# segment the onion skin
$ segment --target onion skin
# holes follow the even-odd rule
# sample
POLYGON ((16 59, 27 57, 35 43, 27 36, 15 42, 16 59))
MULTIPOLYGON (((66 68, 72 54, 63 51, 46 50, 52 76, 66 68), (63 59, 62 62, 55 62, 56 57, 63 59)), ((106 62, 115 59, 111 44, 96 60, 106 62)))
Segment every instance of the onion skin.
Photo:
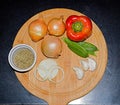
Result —
POLYGON ((48 23, 48 30, 50 35, 60 36, 64 34, 65 30, 65 23, 63 21, 63 17, 62 16, 59 18, 55 18, 51 19, 48 23))
POLYGON ((41 16, 40 18, 33 21, 29 24, 28 30, 29 36, 30 36, 32 41, 36 42, 42 39, 47 33, 47 26, 41 16))
POLYGON ((47 37, 46 35, 41 43, 41 50, 43 54, 47 57, 52 58, 58 58, 60 55, 62 51, 62 44, 61 40, 57 37, 53 36, 49 36, 49 34, 47 37))

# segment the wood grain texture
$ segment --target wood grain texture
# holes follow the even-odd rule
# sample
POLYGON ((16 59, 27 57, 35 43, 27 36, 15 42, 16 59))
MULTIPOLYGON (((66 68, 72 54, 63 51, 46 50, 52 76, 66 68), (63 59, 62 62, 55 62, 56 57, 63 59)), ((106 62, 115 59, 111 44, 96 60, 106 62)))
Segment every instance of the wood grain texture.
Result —
MULTIPOLYGON (((65 43, 62 40, 63 48, 62 53, 60 57, 57 59, 55 59, 58 64, 59 65, 63 68, 65 73, 64 78, 64 80, 60 83, 56 84, 48 81, 42 82, 38 81, 34 76, 33 74, 41 60, 46 59, 46 57, 42 54, 41 49, 41 41, 37 42, 33 42, 30 38, 28 32, 28 26, 30 23, 31 22, 36 19, 39 18, 39 15, 42 15, 46 23, 47 24, 49 20, 55 17, 60 17, 62 14, 64 17, 64 22, 67 18, 67 17, 74 14, 75 15, 85 15, 73 10, 61 8, 62 9, 57 8, 56 9, 52 9, 41 12, 30 18, 21 28, 18 32, 14 41, 13 46, 22 43, 27 44, 33 47, 37 54, 37 60, 36 64, 33 68, 33 69, 28 72, 24 73, 21 73, 15 72, 17 77, 23 86, 31 93, 36 96, 45 100, 50 104, 48 105, 59 105, 65 105, 69 102, 77 98, 79 98, 90 92, 99 82, 104 74, 107 62, 107 59, 108 55, 106 43, 103 35, 101 31, 96 24, 92 21, 93 26, 93 30, 92 35, 85 41, 92 43, 97 46, 99 50, 96 54, 96 56, 89 56, 95 59, 97 63, 97 68, 94 72, 88 71, 86 71, 84 76, 82 80, 78 80, 75 73, 72 69, 73 66, 80 66, 79 61, 85 58, 82 58, 78 56, 69 50, 65 43)), ((56 81, 60 79, 61 75, 60 72, 56 77, 55 79, 56 81)), ((65 36, 66 32, 64 35, 65 36)))

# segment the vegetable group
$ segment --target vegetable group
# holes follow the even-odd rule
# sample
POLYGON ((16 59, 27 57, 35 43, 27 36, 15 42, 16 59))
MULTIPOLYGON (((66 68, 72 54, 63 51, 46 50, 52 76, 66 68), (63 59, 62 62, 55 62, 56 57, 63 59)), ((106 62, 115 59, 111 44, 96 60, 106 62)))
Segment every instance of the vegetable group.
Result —
MULTIPOLYGON (((70 50, 79 56, 85 58, 89 57, 89 55, 95 55, 95 52, 98 51, 98 48, 94 45, 91 43, 83 41, 85 40, 91 35, 92 31, 92 21, 87 16, 83 16, 71 15, 66 20, 66 24, 64 23, 62 15, 60 18, 51 18, 53 19, 49 20, 47 26, 46 24, 43 20, 43 18, 42 17, 31 22, 29 25, 28 31, 31 38, 34 42, 36 42, 42 39, 43 39, 41 43, 41 52, 48 58, 58 58, 60 55, 62 51, 62 43, 59 37, 60 36, 64 34, 66 30, 66 36, 68 37, 63 37, 63 40, 67 45, 70 50)), ((48 59, 41 61, 35 73, 35 76, 38 80, 43 81, 47 80, 57 83, 52 79, 55 78, 58 73, 59 70, 61 70, 63 75, 61 80, 57 82, 59 82, 63 80, 64 74, 63 69, 59 66, 57 64, 53 59, 48 59), (37 71, 41 78, 41 79, 37 77, 37 71)), ((81 61, 82 68, 78 67, 73 67, 73 71, 74 70, 76 74, 78 79, 82 79, 84 75, 84 71, 89 69, 93 72, 96 68, 96 62, 92 59, 88 58, 87 61, 81 61)))
POLYGON ((60 36, 64 34, 64 33, 66 29, 66 34, 68 38, 64 38, 64 40, 68 46, 69 49, 78 55, 85 58, 89 56, 90 55, 95 55, 95 51, 99 50, 97 48, 97 47, 92 44, 87 42, 82 42, 91 35, 92 29, 92 21, 86 16, 80 15, 82 16, 74 15, 70 15, 66 20, 66 25, 63 20, 63 16, 62 16, 58 18, 51 18, 53 19, 49 20, 47 26, 44 21, 42 17, 31 22, 28 29, 29 34, 32 40, 36 42, 43 38, 44 38, 41 44, 41 50, 43 54, 47 57, 57 58, 60 54, 62 51, 62 45, 61 40, 56 36, 60 36), (47 37, 44 36, 48 33, 47 37), (52 35, 54 36, 51 36, 52 35))
POLYGON ((82 41, 89 37, 91 35, 92 29, 92 23, 90 19, 86 16, 82 16, 72 15, 68 17, 66 21, 66 27, 67 35, 70 40, 77 41, 82 41))

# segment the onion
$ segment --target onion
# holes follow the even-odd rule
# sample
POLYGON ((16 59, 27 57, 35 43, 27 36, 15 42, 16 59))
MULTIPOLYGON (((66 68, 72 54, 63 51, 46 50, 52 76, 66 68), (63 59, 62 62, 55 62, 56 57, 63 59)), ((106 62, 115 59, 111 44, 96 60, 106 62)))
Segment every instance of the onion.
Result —
POLYGON ((61 82, 64 78, 64 70, 59 66, 57 64, 55 60, 51 59, 47 58, 49 59, 42 60, 38 66, 34 73, 35 78, 40 81, 44 81, 48 80, 52 82, 57 83, 61 82), (63 71, 62 72, 62 76, 60 80, 58 81, 51 80, 57 76, 59 70, 63 71), (40 77, 37 76, 37 71, 38 73, 40 77))
POLYGON ((62 16, 59 18, 55 18, 51 19, 48 23, 48 30, 50 35, 52 35, 59 36, 64 34, 65 30, 65 25, 63 21, 63 17, 62 16))
POLYGON ((46 36, 43 40, 41 44, 41 50, 44 55, 51 58, 55 58, 59 57, 62 51, 62 44, 61 40, 57 37, 53 36, 48 36, 50 35, 46 36))
POLYGON ((43 16, 39 17, 40 18, 33 21, 29 24, 28 31, 30 38, 31 36, 32 41, 35 41, 36 42, 43 38, 47 33, 47 26, 44 21, 42 17, 43 16))

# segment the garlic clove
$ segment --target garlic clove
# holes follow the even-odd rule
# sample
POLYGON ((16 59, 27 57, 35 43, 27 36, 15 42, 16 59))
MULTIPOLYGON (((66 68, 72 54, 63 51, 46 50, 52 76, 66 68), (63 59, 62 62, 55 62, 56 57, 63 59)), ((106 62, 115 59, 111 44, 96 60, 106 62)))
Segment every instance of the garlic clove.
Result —
POLYGON ((73 67, 73 71, 74 70, 76 74, 78 79, 82 79, 84 75, 84 74, 83 70, 79 67, 73 67))
POLYGON ((88 58, 88 62, 89 68, 90 71, 94 71, 97 67, 97 65, 96 61, 92 58, 88 58))
POLYGON ((86 71, 89 69, 89 66, 87 61, 81 60, 80 63, 81 64, 83 69, 86 71))

